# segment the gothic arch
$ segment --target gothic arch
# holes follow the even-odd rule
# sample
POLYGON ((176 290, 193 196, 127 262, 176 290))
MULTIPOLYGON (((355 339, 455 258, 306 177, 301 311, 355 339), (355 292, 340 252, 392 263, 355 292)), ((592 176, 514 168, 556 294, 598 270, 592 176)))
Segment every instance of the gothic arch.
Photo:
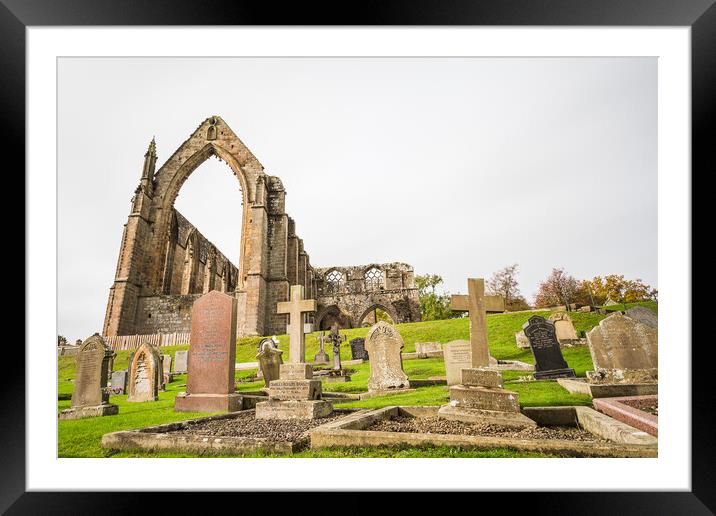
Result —
POLYGON ((392 320, 393 324, 397 324, 400 320, 397 312, 392 306, 388 307, 389 306, 379 303, 373 303, 366 308, 356 322, 356 326, 359 327, 361 326, 365 318, 376 308, 380 309, 388 314, 392 320))
MULTIPOLYGON (((153 139, 144 157, 144 166, 123 235, 114 282, 109 292, 103 335, 128 335, 164 331, 163 321, 150 317, 150 310, 169 311, 175 304, 171 297, 189 293, 195 294, 202 291, 204 276, 199 279, 198 246, 192 241, 197 256, 188 272, 195 286, 185 285, 179 270, 181 260, 179 256, 170 256, 174 234, 174 220, 178 218, 179 232, 174 252, 179 255, 189 223, 176 211, 174 204, 185 181, 205 161, 213 156, 226 163, 238 180, 242 195, 241 224, 234 223, 241 231, 239 263, 229 265, 225 282, 221 276, 223 257, 214 263, 216 289, 225 285, 237 301, 237 331, 239 335, 262 335, 285 332, 284 319, 276 317, 276 303, 286 300, 290 278, 300 272, 303 285, 311 279, 312 268, 285 210, 285 190, 278 178, 266 175, 261 164, 219 116, 212 116, 203 121, 155 173, 156 157, 156 143, 153 139), (294 243, 295 263, 289 273, 288 242, 294 243)), ((207 239, 200 235, 201 253, 205 253, 207 239)), ((185 318, 174 325, 184 328, 187 323, 185 318)), ((183 298, 182 303, 192 303, 183 298)))
MULTIPOLYGON (((154 175, 154 204, 156 212, 155 222, 156 226, 154 234, 158 236, 157 248, 162 249, 159 263, 164 263, 165 257, 167 228, 170 224, 175 202, 183 185, 192 173, 205 161, 214 156, 227 164, 239 181, 242 197, 242 224, 238 278, 236 285, 243 288, 246 274, 251 268, 247 260, 249 253, 248 244, 251 221, 249 210, 252 205, 263 200, 257 198, 257 180, 260 186, 264 168, 220 117, 214 116, 205 120, 188 140, 184 142, 154 175), (209 128, 214 128, 214 138, 209 137, 209 128)), ((257 232, 263 228, 254 228, 257 232)))
POLYGON ((334 320, 338 322, 341 329, 347 329, 355 327, 355 323, 351 319, 349 315, 341 311, 338 305, 335 304, 320 308, 315 317, 314 328, 320 330, 329 329, 331 324, 322 324, 326 321, 331 320, 330 323, 334 320))

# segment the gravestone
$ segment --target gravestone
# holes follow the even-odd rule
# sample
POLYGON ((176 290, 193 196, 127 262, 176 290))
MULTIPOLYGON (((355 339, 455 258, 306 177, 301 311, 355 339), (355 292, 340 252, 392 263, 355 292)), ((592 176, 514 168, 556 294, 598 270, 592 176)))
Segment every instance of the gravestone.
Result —
POLYGON ((127 393, 128 377, 128 370, 121 370, 112 372, 111 381, 111 390, 112 394, 118 395, 127 393))
POLYGON ((171 355, 167 354, 163 354, 162 356, 163 360, 163 375, 167 375, 171 373, 172 359, 171 355))
POLYGON ((570 316, 565 312, 557 312, 550 315, 549 320, 554 323, 557 341, 561 344, 565 345, 575 344, 579 339, 570 316))
POLYGON ((60 411, 59 418, 64 420, 117 414, 119 410, 117 405, 109 404, 109 397, 110 393, 107 384, 109 373, 109 365, 111 358, 116 355, 107 346, 104 340, 100 335, 96 333, 83 342, 76 356, 76 375, 71 403, 71 408, 60 411))
POLYGON ((646 325, 656 330, 658 329, 658 317, 656 313, 650 309, 645 307, 640 306, 636 306, 626 310, 625 313, 626 316, 636 321, 646 325))
POLYGON ((340 348, 340 344, 348 338, 344 334, 343 336, 339 334, 338 326, 335 323, 331 328, 329 336, 330 342, 332 343, 334 356, 333 365, 333 370, 341 370, 340 348))
POLYGON ((401 351, 404 346, 403 339, 393 326, 383 321, 379 321, 369 331, 366 338, 365 346, 371 357, 370 363, 371 371, 368 386, 369 391, 377 391, 393 389, 406 389, 410 386, 407 375, 403 371, 401 351))
POLYGON ((497 362, 489 353, 487 333, 486 314, 491 306, 501 304, 504 310, 504 297, 485 294, 484 278, 468 278, 468 295, 451 295, 450 310, 468 312, 470 332, 471 353, 472 367, 484 367, 497 362))
POLYGON ((283 351, 278 348, 273 338, 262 339, 259 345, 259 350, 256 356, 266 387, 270 387, 270 382, 279 379, 280 371, 280 367, 283 362, 282 357, 283 351))
POLYGON ((438 409, 438 418, 469 423, 497 424, 503 426, 518 428, 534 427, 537 423, 520 413, 519 397, 517 393, 503 388, 502 373, 490 368, 491 364, 497 365, 497 361, 490 356, 486 323, 487 306, 493 296, 485 296, 485 283, 483 278, 468 278, 468 296, 452 296, 450 308, 457 311, 468 311, 470 320, 470 341, 458 341, 454 344, 448 343, 445 347, 444 353, 451 401, 438 409), (458 370, 460 380, 456 379, 458 370))
POLYGON ((587 378, 592 383, 656 383, 658 379, 658 330, 619 313, 615 313, 605 318, 600 323, 587 333, 587 340, 595 370, 587 372, 587 378))
POLYGON ((289 362, 279 365, 279 379, 271 381, 268 388, 269 400, 257 403, 255 409, 255 419, 277 419, 281 420, 316 419, 327 417, 333 410, 332 403, 322 399, 322 385, 320 380, 313 377, 313 370, 310 364, 305 363, 305 339, 303 322, 304 314, 316 311, 316 300, 304 300, 304 286, 294 284, 291 288, 290 301, 277 303, 277 313, 289 313, 290 317, 288 328, 289 338, 289 362))
POLYGON ((163 377, 161 357, 156 349, 151 345, 147 343, 143 343, 133 355, 129 368, 128 393, 127 402, 133 402, 158 401, 158 393, 163 377))
POLYGON ((574 370, 569 368, 561 353, 560 344, 557 338, 555 325, 552 321, 546 320, 542 317, 536 315, 529 318, 527 322, 523 325, 523 330, 529 341, 531 350, 535 360, 535 369, 534 378, 539 379, 564 378, 576 377, 574 370))
POLYGON ((290 300, 286 302, 281 302, 277 303, 277 314, 289 314, 289 323, 287 326, 287 332, 289 335, 289 362, 296 363, 303 363, 305 360, 305 343, 304 324, 305 314, 315 312, 317 308, 317 304, 315 300, 304 299, 304 294, 305 288, 301 285, 292 285, 290 292, 290 300))
POLYGON ((171 371, 172 363, 172 359, 171 355, 167 354, 162 355, 163 379, 163 383, 166 384, 171 382, 173 375, 171 371))
POLYGON ((235 297, 216 291, 211 291, 195 301, 192 309, 190 345, 188 356, 188 371, 186 391, 178 394, 175 403, 175 411, 195 412, 239 411, 243 402, 241 396, 235 393, 235 365, 237 302, 235 297))
POLYGON ((175 351, 175 361, 174 368, 176 373, 187 373, 187 368, 188 350, 175 351))
POLYGON ((515 338, 517 347, 521 349, 527 349, 530 347, 529 340, 522 329, 519 332, 515 333, 515 338))
POLYGON ((365 338, 355 338, 350 341, 351 352, 352 360, 369 360, 369 355, 365 348, 365 338))
POLYGON ((444 345, 443 350, 444 361, 448 386, 460 384, 462 379, 462 369, 472 368, 471 355, 471 343, 467 340, 455 340, 444 345))
POLYGON ((416 353, 423 355, 432 356, 441 356, 443 353, 442 345, 438 342, 416 342, 415 347, 416 353))
POLYGON ((319 351, 314 357, 314 362, 320 364, 325 363, 329 363, 330 358, 325 352, 325 343, 330 339, 325 335, 325 331, 321 331, 317 339, 319 343, 319 351))

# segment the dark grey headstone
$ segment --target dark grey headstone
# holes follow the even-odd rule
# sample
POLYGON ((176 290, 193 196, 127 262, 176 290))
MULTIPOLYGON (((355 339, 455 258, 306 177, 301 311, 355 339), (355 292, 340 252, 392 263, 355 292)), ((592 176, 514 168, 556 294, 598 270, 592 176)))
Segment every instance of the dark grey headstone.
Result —
POLYGON ((561 353, 560 345, 557 339, 554 323, 539 316, 532 316, 522 327, 530 343, 530 348, 535 359, 535 371, 534 375, 535 379, 570 377, 575 377, 576 375, 573 369, 569 368, 561 353))
POLYGON ((352 360, 360 360, 358 359, 368 360, 369 358, 368 353, 365 348, 365 338, 355 338, 350 341, 351 352, 352 360))

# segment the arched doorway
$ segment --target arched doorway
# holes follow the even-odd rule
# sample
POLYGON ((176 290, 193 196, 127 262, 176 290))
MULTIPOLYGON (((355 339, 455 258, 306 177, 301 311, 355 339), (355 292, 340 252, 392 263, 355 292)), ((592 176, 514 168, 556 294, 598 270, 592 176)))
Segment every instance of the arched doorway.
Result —
POLYGON ((375 324, 379 321, 384 321, 390 324, 395 324, 398 319, 395 311, 379 304, 374 304, 366 309, 361 316, 358 322, 358 327, 369 327, 375 324))
POLYGON ((316 316, 316 329, 321 330, 330 330, 333 324, 337 324, 340 329, 348 329, 353 327, 353 323, 348 315, 344 313, 335 305, 334 305, 320 309, 316 316))
MULTIPOLYGON (((204 121, 155 173, 157 155, 154 140, 146 152, 140 181, 133 198, 130 214, 125 224, 114 282, 109 293, 103 334, 108 336, 177 331, 187 331, 185 327, 161 329, 149 323, 150 310, 168 310, 174 296, 201 294, 207 285, 221 288, 223 264, 210 259, 207 267, 208 241, 198 228, 198 242, 189 238, 175 207, 175 202, 183 185, 194 172, 212 156, 226 164, 238 181, 241 197, 236 203, 239 214, 226 224, 235 228, 240 240, 239 256, 235 271, 229 270, 226 276, 230 283, 227 288, 237 299, 237 334, 242 335, 261 335, 285 332, 285 318, 275 316, 276 302, 288 300, 287 239, 297 242, 291 260, 293 273, 302 285, 311 280, 312 270, 300 239, 293 232, 290 236, 286 226, 285 191, 280 180, 264 173, 262 165, 220 117, 212 116, 204 121), (188 256, 185 245, 193 246, 188 256), (190 272, 184 281, 186 267, 190 272), (300 267, 301 275, 295 272, 300 267)), ((190 310, 192 303, 188 303, 181 309, 190 310)))

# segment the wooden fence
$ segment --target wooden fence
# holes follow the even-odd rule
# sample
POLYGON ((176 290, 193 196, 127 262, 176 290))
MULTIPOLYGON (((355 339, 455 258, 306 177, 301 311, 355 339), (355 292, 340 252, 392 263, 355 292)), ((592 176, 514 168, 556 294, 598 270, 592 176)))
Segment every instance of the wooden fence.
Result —
POLYGON ((184 333, 157 334, 143 335, 114 336, 104 337, 106 343, 114 351, 118 350, 137 349, 141 344, 146 342, 155 346, 189 345, 190 341, 190 332, 184 333))

